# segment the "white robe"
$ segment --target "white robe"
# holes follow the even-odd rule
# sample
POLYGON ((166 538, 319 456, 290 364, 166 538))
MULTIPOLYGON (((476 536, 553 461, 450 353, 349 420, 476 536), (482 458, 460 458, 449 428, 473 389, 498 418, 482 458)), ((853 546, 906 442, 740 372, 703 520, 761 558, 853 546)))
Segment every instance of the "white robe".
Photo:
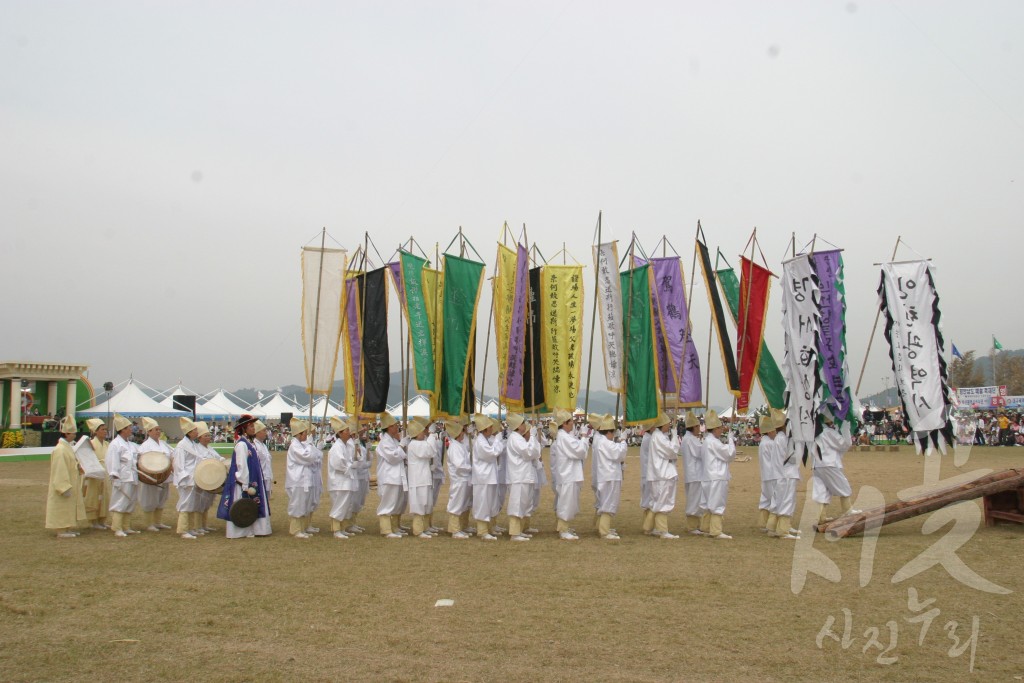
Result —
POLYGON ((449 478, 449 497, 447 507, 447 512, 454 515, 460 515, 471 508, 472 500, 472 487, 471 483, 472 469, 469 453, 466 443, 467 437, 463 433, 458 440, 450 440, 447 452, 447 463, 449 478))
POLYGON ((723 444, 720 439, 710 432, 703 441, 703 458, 709 484, 707 498, 708 511, 716 515, 724 515, 728 493, 728 484, 731 477, 729 470, 729 463, 735 459, 736 451, 733 436, 729 433, 728 442, 723 444))
MULTIPOLYGON (((247 445, 240 440, 236 443, 232 456, 236 469, 235 482, 225 482, 225 486, 234 485, 234 501, 242 497, 242 493, 255 478, 255 473, 249 473, 248 462, 249 453, 247 445)), ((270 516, 258 518, 250 527, 238 527, 229 520, 226 523, 225 533, 227 538, 240 538, 254 536, 268 536, 272 534, 270 516)))
MULTIPOLYGON (((170 476, 161 484, 156 486, 141 482, 138 496, 139 504, 144 512, 151 512, 156 509, 162 509, 165 505, 168 497, 170 485, 170 476)), ((155 451, 159 451, 171 458, 172 452, 169 446, 162 440, 156 440, 149 436, 138 448, 138 453, 145 453, 155 451)))
POLYGON ((105 464, 112 483, 111 500, 109 507, 109 512, 128 513, 133 512, 137 501, 138 491, 138 482, 136 464, 138 455, 135 444, 128 442, 118 434, 111 442, 107 451, 105 464))

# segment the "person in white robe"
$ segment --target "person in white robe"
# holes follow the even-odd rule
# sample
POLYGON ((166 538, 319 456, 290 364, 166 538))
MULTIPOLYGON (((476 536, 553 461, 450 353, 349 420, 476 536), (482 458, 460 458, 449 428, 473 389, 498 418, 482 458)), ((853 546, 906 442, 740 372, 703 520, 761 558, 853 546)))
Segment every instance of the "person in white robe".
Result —
POLYGON ((412 534, 421 539, 428 540, 434 536, 428 530, 429 524, 428 520, 433 508, 433 487, 432 466, 435 455, 434 443, 429 442, 427 428, 422 422, 413 420, 408 424, 407 433, 411 439, 406 448, 407 455, 409 512, 413 515, 412 534))
POLYGON ((363 533, 365 528, 355 523, 355 519, 364 507, 369 490, 370 472, 373 465, 373 455, 367 449, 368 438, 367 427, 359 424, 358 419, 350 415, 350 430, 355 441, 355 457, 354 474, 358 487, 354 498, 352 511, 349 519, 350 525, 343 530, 348 534, 363 533))
POLYGON ((733 538, 724 532, 723 527, 729 484, 731 477, 729 466, 736 456, 736 449, 732 433, 728 434, 726 443, 721 442, 721 435, 726 428, 714 410, 709 410, 705 416, 705 425, 708 431, 703 442, 702 455, 709 483, 707 500, 710 516, 708 534, 712 539, 727 540, 733 538))
POLYGON ((595 427, 592 446, 592 452, 598 520, 598 533, 601 538, 607 540, 619 540, 619 536, 612 526, 613 519, 619 508, 624 465, 628 448, 625 440, 618 440, 615 435, 616 426, 614 417, 610 415, 603 415, 595 427))
POLYGON ((253 444, 257 450, 264 479, 264 483, 267 496, 271 499, 274 486, 273 464, 271 453, 267 445, 268 433, 268 428, 262 421, 257 420, 254 424, 253 444))
POLYGON ((822 418, 823 423, 821 432, 815 440, 819 456, 813 460, 812 471, 812 500, 819 505, 818 524, 824 524, 827 520, 827 508, 833 496, 838 497, 840 501, 841 515, 861 513, 852 508, 852 488, 843 468, 843 456, 852 446, 849 422, 844 422, 841 429, 837 429, 833 417, 825 411, 822 418))
MULTIPOLYGON (((198 510, 193 534, 203 535, 219 530, 209 522, 209 514, 219 503, 220 495, 196 488, 196 493, 198 500, 198 510)), ((199 461, 211 459, 216 460, 229 467, 230 460, 222 456, 210 446, 214 435, 205 421, 195 422, 197 435, 194 442, 197 450, 199 461)), ((269 520, 267 520, 267 534, 259 533, 255 535, 269 535, 269 520)))
POLYGON ((342 419, 338 417, 331 417, 330 423, 336 437, 328 454, 327 488, 331 501, 330 517, 334 537, 340 540, 348 539, 352 535, 345 530, 351 526, 350 522, 359 493, 359 484, 357 464, 358 441, 353 434, 353 430, 358 431, 358 423, 354 418, 342 419))
POLYGON ((758 459, 760 479, 760 493, 758 505, 759 514, 758 521, 760 529, 774 533, 776 520, 774 512, 773 497, 781 474, 778 468, 778 448, 775 440, 777 431, 772 416, 768 414, 761 417, 759 421, 760 440, 758 444, 758 459))
POLYGON ((652 426, 647 477, 650 490, 650 509, 654 517, 654 527, 650 534, 665 539, 677 539, 678 535, 671 533, 668 527, 668 514, 674 510, 678 486, 678 474, 677 463, 680 451, 680 446, 674 423, 666 413, 660 413, 652 426))
POLYGON ((473 469, 468 446, 468 439, 462 424, 454 420, 447 420, 445 424, 445 430, 449 438, 447 450, 447 464, 449 480, 449 497, 447 505, 448 519, 448 531, 454 539, 466 539, 471 536, 465 531, 469 524, 469 517, 472 504, 472 477, 473 469))
POLYGON ((685 432, 680 440, 680 453, 684 468, 686 503, 685 510, 687 531, 693 535, 702 535, 701 522, 707 511, 706 486, 706 475, 703 462, 699 419, 691 410, 686 413, 684 419, 685 432))
POLYGON ((380 423, 383 430, 376 450, 377 458, 377 488, 380 499, 377 509, 377 514, 379 522, 380 534, 389 539, 400 539, 403 535, 400 526, 400 516, 405 511, 408 488, 408 481, 406 468, 407 454, 401 445, 400 425, 389 413, 381 413, 380 423))
POLYGON ((640 468, 640 483, 641 487, 640 500, 642 519, 642 531, 646 534, 651 534, 654 529, 654 514, 651 508, 651 500, 650 483, 648 479, 648 469, 650 456, 651 438, 651 432, 642 425, 637 426, 641 434, 641 439, 639 452, 640 468))
MULTIPOLYGON (((85 478, 84 502, 87 516, 87 520, 93 529, 105 530, 110 528, 109 517, 109 509, 111 490, 111 483, 108 475, 104 474, 101 478, 92 476, 85 478)), ((105 456, 109 444, 107 440, 108 430, 107 425, 99 418, 89 418, 85 423, 91 434, 90 444, 99 462, 105 464, 105 456)))
POLYGON ((289 533, 297 539, 306 539, 320 529, 311 526, 311 518, 316 498, 317 479, 322 480, 322 452, 313 445, 309 439, 310 431, 310 423, 294 417, 289 425, 292 436, 286 458, 286 480, 285 487, 288 498, 289 533))
MULTIPOLYGON (((796 454, 789 452, 787 439, 782 431, 775 431, 773 446, 776 470, 779 474, 772 497, 772 510, 768 520, 767 532, 769 536, 790 540, 799 539, 799 530, 792 527, 792 517, 795 511, 797 487, 801 478, 800 461, 796 454)), ((785 425, 785 416, 781 413, 781 423, 778 416, 770 416, 762 418, 762 422, 766 419, 770 420, 770 425, 761 425, 762 432, 767 428, 777 430, 783 429, 785 425)))
POLYGON ((537 428, 527 423, 523 414, 509 413, 506 419, 510 432, 506 447, 508 486, 508 496, 507 513, 509 521, 509 533, 512 541, 520 542, 530 540, 526 522, 532 510, 536 487, 537 471, 536 462, 541 458, 541 448, 537 433, 537 428))
POLYGON ((180 418, 179 422, 184 436, 176 445, 172 455, 173 469, 172 479, 178 493, 176 508, 178 515, 176 530, 180 537, 187 540, 197 539, 201 511, 200 502, 202 491, 195 486, 195 469, 200 460, 195 441, 198 435, 198 429, 190 418, 180 418))
POLYGON ((111 500, 109 510, 111 514, 111 528, 116 538, 141 533, 131 527, 131 515, 134 511, 138 494, 137 451, 135 445, 129 441, 132 431, 132 423, 121 415, 114 413, 113 424, 116 435, 108 447, 105 462, 108 474, 111 479, 111 500))
MULTIPOLYGON (((560 426, 552 448, 552 461, 557 464, 557 501, 556 510, 557 524, 556 528, 561 540, 579 540, 571 527, 571 523, 579 511, 580 492, 584 478, 583 473, 583 466, 588 450, 588 446, 585 440, 575 436, 573 419, 570 412, 558 408, 554 412, 554 422, 560 426)), ((553 463, 553 476, 556 465, 553 463)))
POLYGON ((477 414, 472 417, 478 434, 473 441, 472 460, 472 514, 476 524, 478 538, 487 541, 494 541, 497 537, 495 507, 498 496, 498 461, 505 449, 505 440, 500 433, 494 433, 500 428, 500 424, 485 415, 477 414))
MULTIPOLYGON (((542 454, 534 462, 536 476, 534 485, 532 498, 527 512, 523 519, 524 533, 532 535, 539 533, 539 529, 533 526, 531 522, 532 517, 538 508, 543 488, 547 483, 547 479, 542 454)), ((536 435, 538 440, 538 444, 542 449, 546 446, 550 446, 550 441, 545 435, 543 429, 536 427, 536 435)))
MULTIPOLYGON (((140 481, 139 495, 139 504, 144 514, 144 522, 147 531, 155 532, 172 528, 162 522, 163 511, 169 494, 170 476, 158 485, 153 485, 140 481)), ((172 454, 171 449, 166 442, 161 439, 162 431, 156 420, 146 417, 142 417, 142 426, 148 437, 138 448, 139 453, 146 453, 155 451, 164 453, 170 461, 172 454)))

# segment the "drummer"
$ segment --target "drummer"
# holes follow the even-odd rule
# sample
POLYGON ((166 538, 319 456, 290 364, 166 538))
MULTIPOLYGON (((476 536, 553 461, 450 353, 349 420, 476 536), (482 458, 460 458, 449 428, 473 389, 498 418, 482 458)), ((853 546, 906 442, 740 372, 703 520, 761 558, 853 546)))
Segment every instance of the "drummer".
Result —
POLYGON ((50 463, 50 477, 48 487, 45 528, 56 531, 57 538, 74 538, 79 535, 77 529, 80 524, 85 522, 86 516, 81 490, 81 472, 72 445, 75 440, 77 429, 74 418, 67 416, 60 423, 61 438, 51 454, 50 463))
POLYGON ((226 521, 226 538, 238 538, 270 535, 271 529, 264 479, 257 452, 252 442, 255 431, 256 417, 244 413, 236 424, 235 431, 236 443, 224 488, 218 508, 217 516, 226 521), (256 521, 249 527, 240 527, 231 522, 230 512, 232 504, 243 497, 253 498, 258 501, 258 515, 256 521))
POLYGON ((131 515, 135 508, 138 494, 137 453, 136 446, 129 441, 133 425, 129 420, 115 413, 113 417, 113 424, 116 435, 106 451, 105 465, 112 482, 112 489, 109 509, 111 513, 111 526, 117 538, 140 532, 131 528, 131 515))
MULTIPOLYGON (((108 475, 101 479, 89 477, 85 479, 84 498, 87 519, 93 529, 98 529, 102 530, 110 528, 108 507, 110 502, 111 484, 108 475)), ((92 435, 90 442, 99 462, 104 464, 107 449, 109 444, 107 440, 108 428, 101 418, 90 418, 84 422, 92 435)))
MULTIPOLYGON (((220 495, 202 490, 197 487, 196 491, 198 498, 197 517, 195 529, 200 535, 219 530, 212 526, 208 518, 211 508, 216 505, 220 495)), ((196 446, 200 462, 206 460, 216 460, 224 464, 226 470, 229 461, 208 445, 212 442, 213 435, 205 422, 196 422, 196 446)))
MULTIPOLYGON (((139 493, 139 502, 144 514, 144 521, 146 525, 146 531, 156 532, 172 528, 162 522, 163 509, 167 501, 169 490, 169 481, 165 479, 160 485, 152 485, 142 481, 139 493)), ((138 449, 139 454, 156 451, 163 453, 167 456, 169 463, 172 454, 171 450, 165 441, 161 440, 162 431, 156 420, 146 417, 142 417, 142 426, 148 437, 138 449)))
POLYGON ((198 537, 200 496, 202 492, 195 486, 194 475, 199 456, 195 441, 198 430, 190 418, 180 418, 179 422, 184 435, 173 451, 173 480, 178 492, 176 507, 178 516, 176 532, 184 539, 192 540, 198 537))

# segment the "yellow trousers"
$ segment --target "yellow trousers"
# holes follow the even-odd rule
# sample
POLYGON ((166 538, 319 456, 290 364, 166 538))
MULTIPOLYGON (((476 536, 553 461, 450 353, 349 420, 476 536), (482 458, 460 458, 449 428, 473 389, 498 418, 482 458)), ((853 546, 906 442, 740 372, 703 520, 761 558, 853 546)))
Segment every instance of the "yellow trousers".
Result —
POLYGON ((523 528, 523 518, 509 515, 508 519, 509 527, 509 535, 514 537, 522 534, 523 528))
POLYGON ((125 513, 117 512, 111 512, 111 527, 113 531, 124 531, 125 517, 125 513))
POLYGON ((602 538, 609 535, 611 531, 612 515, 608 513, 600 513, 598 521, 598 533, 602 538))
POLYGON ((723 516, 721 515, 712 514, 710 517, 709 532, 711 536, 715 537, 723 533, 723 516))
MULTIPOLYGON (((775 513, 771 513, 767 518, 765 528, 768 530, 769 534, 774 534, 778 525, 778 517, 775 513)), ((788 526, 787 529, 788 532, 788 526)))
POLYGON ((570 528, 569 522, 561 519, 557 519, 556 526, 556 531, 559 533, 568 532, 570 528))
POLYGON ((689 532, 695 530, 699 530, 701 525, 701 517, 694 515, 687 515, 686 518, 686 530, 689 532))
POLYGON ((477 534, 480 537, 490 533, 491 523, 486 521, 480 520, 476 520, 477 534))
POLYGON ((759 509, 759 528, 772 528, 769 524, 769 519, 770 511, 766 509, 759 509))
POLYGON ((791 527, 791 516, 779 516, 777 519, 777 525, 775 529, 776 535, 780 537, 783 536, 788 535, 791 527))
POLYGON ((109 480, 86 478, 85 485, 84 500, 87 518, 90 523, 102 523, 107 519, 109 514, 108 509, 111 486, 109 480))
POLYGON ((669 533, 668 524, 668 513, 654 513, 654 527, 656 531, 663 533, 669 533))
POLYGON ((654 514, 651 510, 647 509, 642 509, 643 517, 642 528, 645 533, 654 530, 654 514))
POLYGON ((415 514, 413 515, 412 534, 418 536, 421 534, 427 529, 427 515, 415 514))
POLYGON ((305 522, 305 517, 289 517, 289 534, 294 535, 304 531, 306 527, 305 522))
POLYGON ((705 512, 701 518, 700 526, 700 530, 705 533, 710 533, 711 518, 712 516, 710 512, 705 512))
POLYGON ((194 528, 191 524, 194 513, 186 512, 179 512, 176 529, 176 533, 183 534, 188 532, 194 528))

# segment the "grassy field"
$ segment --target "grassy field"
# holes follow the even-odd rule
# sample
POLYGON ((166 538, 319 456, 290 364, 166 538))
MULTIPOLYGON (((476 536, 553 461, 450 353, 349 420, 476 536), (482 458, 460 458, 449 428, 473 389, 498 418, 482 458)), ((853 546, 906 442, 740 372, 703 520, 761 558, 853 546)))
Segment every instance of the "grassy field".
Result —
MULTIPOLYGON (((412 681, 1016 681, 1024 675, 1020 636, 1024 606, 1024 528, 1010 524, 978 529, 956 552, 972 571, 1012 593, 999 595, 970 588, 938 565, 896 584, 896 573, 950 531, 950 525, 924 536, 924 516, 882 528, 868 578, 861 565, 864 539, 815 540, 812 547, 832 560, 842 576, 836 583, 812 574, 799 594, 790 587, 798 550, 794 542, 770 539, 756 530, 758 477, 755 451, 751 462, 735 463, 725 524, 732 542, 685 536, 673 542, 641 536, 637 459, 630 457, 617 527, 624 538, 618 542, 600 541, 591 530, 591 490, 585 484, 578 542, 557 541, 549 489, 535 522, 543 532, 529 543, 405 539, 390 542, 370 533, 342 542, 324 533, 305 542, 287 537, 282 494, 272 500, 275 534, 271 538, 228 541, 221 534, 185 542, 168 531, 116 540, 109 532, 86 532, 76 540, 57 540, 43 530, 47 462, 0 463, 0 644, 0 680, 412 681), (836 636, 843 637, 845 608, 853 621, 845 644, 820 635, 831 615, 836 636), (921 642, 922 622, 907 619, 939 609, 921 642), (972 675, 969 639, 974 617, 979 623, 972 675), (915 612, 907 605, 911 588, 928 606, 915 612), (454 607, 434 608, 440 598, 454 599, 454 607), (963 653, 952 657, 957 637, 963 653)), ((923 483, 923 459, 905 448, 900 452, 850 453, 845 464, 854 487, 873 485, 891 502, 897 491, 923 483)), ((980 468, 1024 467, 1024 450, 976 448, 959 471, 948 457, 942 464, 943 479, 980 468)), ((358 521, 375 532, 375 491, 358 521)), ((670 523, 677 532, 682 525, 682 490, 670 523)), ((329 530, 326 495, 314 522, 329 530)), ((283 453, 275 454, 277 480, 283 483, 283 453)))

